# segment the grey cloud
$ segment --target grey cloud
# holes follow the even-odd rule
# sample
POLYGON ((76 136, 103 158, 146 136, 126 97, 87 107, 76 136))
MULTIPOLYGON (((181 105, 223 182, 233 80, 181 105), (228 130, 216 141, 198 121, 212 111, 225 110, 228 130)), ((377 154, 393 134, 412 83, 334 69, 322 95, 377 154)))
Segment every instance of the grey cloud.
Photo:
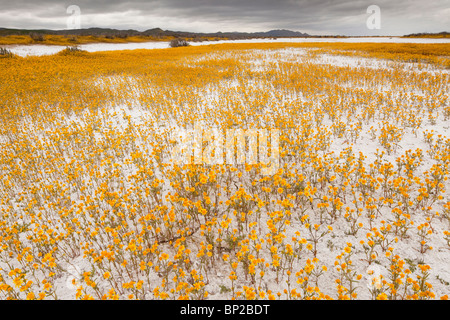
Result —
POLYGON ((65 29, 66 8, 73 4, 81 7, 82 17, 82 27, 110 27, 122 29, 131 28, 142 30, 157 27, 165 29, 204 32, 229 31, 265 31, 269 29, 285 28, 315 34, 379 35, 397 35, 416 32, 438 32, 450 29, 450 0, 430 0, 425 2, 417 0, 359 0, 355 1, 343 0, 283 0, 279 1, 259 0, 152 0, 132 0, 128 1, 104 0, 90 1, 86 0, 70 1, 44 0, 39 2, 20 0, 12 1, 0 0, 0 27, 65 29), (382 19, 381 30, 370 30, 366 29, 367 7, 373 4, 378 5, 382 11, 382 19))

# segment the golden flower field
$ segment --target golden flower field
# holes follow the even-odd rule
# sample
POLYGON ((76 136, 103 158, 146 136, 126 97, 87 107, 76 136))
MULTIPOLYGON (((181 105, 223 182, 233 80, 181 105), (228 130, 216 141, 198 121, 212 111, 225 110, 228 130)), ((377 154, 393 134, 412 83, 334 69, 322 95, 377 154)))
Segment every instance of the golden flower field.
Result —
MULTIPOLYGON (((64 51, 55 55, 35 57, 0 56, 0 299, 415 299, 447 299, 450 292, 450 44, 278 43, 253 43, 147 50, 98 52, 94 53, 64 51), (270 155, 279 154, 275 174, 263 174, 266 163, 179 163, 170 156, 180 142, 173 133, 176 128, 192 129, 197 123, 208 129, 279 130, 279 144, 268 143, 270 155)), ((200 147, 211 150, 208 140, 200 147)))
MULTIPOLYGON (((0 45, 33 45, 37 44, 54 45, 65 45, 67 46, 91 43, 123 43, 136 42, 159 41, 171 40, 175 37, 163 37, 141 36, 129 36, 121 38, 122 37, 88 36, 84 35, 76 36, 50 35, 43 35, 40 41, 33 40, 33 38, 28 35, 8 35, 0 37, 0 45)), ((203 39, 212 39, 206 37, 203 39)))

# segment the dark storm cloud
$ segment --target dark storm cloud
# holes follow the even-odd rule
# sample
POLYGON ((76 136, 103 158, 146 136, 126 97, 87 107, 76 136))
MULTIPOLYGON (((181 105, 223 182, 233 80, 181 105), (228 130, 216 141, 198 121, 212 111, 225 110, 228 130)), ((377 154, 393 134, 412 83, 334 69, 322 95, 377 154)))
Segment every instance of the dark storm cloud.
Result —
POLYGON ((157 27, 165 29, 205 32, 228 31, 261 31, 282 28, 317 34, 376 35, 396 35, 417 32, 436 32, 450 29, 450 0, 430 0, 425 2, 417 0, 390 1, 386 0, 359 0, 355 1, 339 0, 281 0, 276 1, 262 0, 152 0, 148 1, 140 0, 125 1, 107 0, 88 1, 84 0, 62 1, 53 0, 33 1, 18 0, 14 1, 0 0, 0 27, 25 28, 41 28, 62 29, 66 28, 67 15, 66 8, 70 5, 78 5, 81 9, 81 17, 82 27, 110 27, 122 29, 131 28, 142 30, 157 27), (366 21, 369 15, 366 11, 369 5, 378 5, 381 9, 381 30, 369 30, 366 26, 366 21))

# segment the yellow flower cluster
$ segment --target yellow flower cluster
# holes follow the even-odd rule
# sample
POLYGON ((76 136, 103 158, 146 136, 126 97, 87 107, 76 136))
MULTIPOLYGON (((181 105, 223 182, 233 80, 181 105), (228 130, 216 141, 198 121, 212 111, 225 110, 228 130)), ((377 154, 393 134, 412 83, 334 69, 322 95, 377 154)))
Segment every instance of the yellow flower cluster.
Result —
MULTIPOLYGON (((450 261, 450 181, 449 93, 449 45, 365 44, 275 44, 231 44, 158 50, 142 50, 59 55, 0 60, 0 284, 0 297, 8 299, 203 299, 220 297, 230 299, 431 299, 448 296, 448 289, 432 268, 440 261, 450 261), (173 134, 178 127, 190 131, 200 122, 205 131, 240 129, 250 132, 279 129, 279 163, 273 175, 263 175, 264 164, 226 162, 202 164, 174 161, 171 150, 183 144, 183 138, 173 134), (326 63, 325 54, 358 62, 358 66, 326 63), (381 266, 375 287, 365 276, 369 268, 381 266), (387 67, 372 68, 370 61, 385 62, 387 67)), ((256 135, 257 151, 275 154, 275 139, 256 135)), ((202 141, 200 151, 211 150, 212 141, 202 141)), ((252 148, 247 144, 243 154, 249 154, 252 148)))

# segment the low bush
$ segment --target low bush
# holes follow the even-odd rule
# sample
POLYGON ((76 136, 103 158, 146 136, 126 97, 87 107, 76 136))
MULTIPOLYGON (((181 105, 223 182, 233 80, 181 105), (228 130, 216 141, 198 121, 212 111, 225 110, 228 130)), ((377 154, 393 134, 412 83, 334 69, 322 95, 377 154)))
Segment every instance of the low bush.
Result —
POLYGON ((44 41, 44 35, 37 33, 32 33, 31 32, 30 37, 33 41, 40 42, 44 41))
POLYGON ((87 53, 87 51, 81 49, 80 47, 76 46, 68 46, 68 47, 57 54, 62 55, 79 55, 87 53))
POLYGON ((9 58, 14 56, 14 55, 11 51, 6 49, 7 48, 1 48, 0 46, 0 58, 9 58))
POLYGON ((189 43, 184 39, 174 39, 170 41, 170 47, 174 48, 175 47, 184 47, 189 46, 189 43))

